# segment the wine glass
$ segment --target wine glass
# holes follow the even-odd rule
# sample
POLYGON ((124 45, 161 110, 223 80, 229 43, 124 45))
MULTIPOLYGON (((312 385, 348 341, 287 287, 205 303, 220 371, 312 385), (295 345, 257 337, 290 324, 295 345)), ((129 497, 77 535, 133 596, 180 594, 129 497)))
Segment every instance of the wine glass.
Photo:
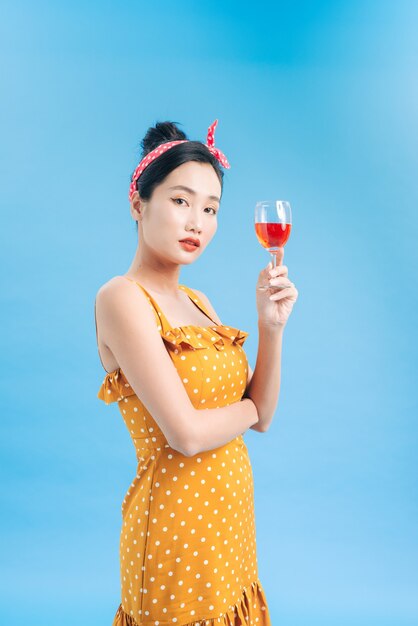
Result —
POLYGON ((272 266, 276 268, 277 262, 277 255, 278 248, 284 246, 289 239, 292 225, 292 215, 290 202, 282 200, 276 200, 272 201, 260 201, 256 203, 255 210, 255 230, 257 238, 260 244, 269 251, 272 257, 272 266))

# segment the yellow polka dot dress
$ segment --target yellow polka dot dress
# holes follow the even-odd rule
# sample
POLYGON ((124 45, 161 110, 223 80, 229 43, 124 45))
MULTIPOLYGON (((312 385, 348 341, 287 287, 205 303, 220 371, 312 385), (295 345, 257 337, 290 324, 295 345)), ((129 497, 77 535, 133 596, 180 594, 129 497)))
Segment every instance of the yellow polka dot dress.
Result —
MULTIPOLYGON (((271 626, 266 597, 258 576, 252 467, 242 434, 220 447, 187 457, 169 446, 163 433, 131 387, 122 370, 118 368, 106 375, 98 393, 98 398, 108 404, 116 402, 133 441, 138 462, 136 474, 122 502, 122 525, 120 537, 120 563, 121 601, 113 621, 114 626, 271 626)), ((195 409, 222 407, 241 400, 246 388, 248 362, 242 346, 249 333, 225 325, 171 327, 157 303, 140 284, 136 283, 145 293, 153 309, 161 336, 195 409)), ((210 320, 211 316, 202 302, 190 288, 179 285, 210 320)))

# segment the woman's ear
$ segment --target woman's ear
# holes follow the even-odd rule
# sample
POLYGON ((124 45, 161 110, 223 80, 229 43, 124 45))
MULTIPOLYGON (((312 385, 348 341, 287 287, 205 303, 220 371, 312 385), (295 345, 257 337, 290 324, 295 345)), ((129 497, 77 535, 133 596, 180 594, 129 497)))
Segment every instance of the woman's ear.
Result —
POLYGON ((131 213, 133 219, 137 221, 141 219, 142 215, 142 212, 143 202, 141 199, 137 190, 136 189, 132 196, 130 203, 131 213))

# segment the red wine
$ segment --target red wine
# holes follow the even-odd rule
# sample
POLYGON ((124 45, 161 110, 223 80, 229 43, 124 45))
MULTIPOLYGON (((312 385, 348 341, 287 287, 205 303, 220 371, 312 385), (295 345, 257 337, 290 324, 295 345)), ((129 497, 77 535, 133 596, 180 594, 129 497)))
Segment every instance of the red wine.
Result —
POLYGON ((267 249, 275 247, 281 247, 285 245, 289 238, 292 225, 279 222, 278 223, 264 222, 255 223, 255 229, 257 237, 261 245, 267 249))

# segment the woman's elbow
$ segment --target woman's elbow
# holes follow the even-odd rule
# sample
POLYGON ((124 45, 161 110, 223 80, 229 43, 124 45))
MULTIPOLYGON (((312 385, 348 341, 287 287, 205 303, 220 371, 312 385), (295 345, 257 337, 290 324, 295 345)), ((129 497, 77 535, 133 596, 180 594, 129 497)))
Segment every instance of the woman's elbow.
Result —
POLYGON ((192 432, 190 425, 190 420, 185 422, 186 426, 184 428, 180 429, 171 437, 170 446, 184 456, 189 457, 193 456, 199 452, 199 450, 192 432))

